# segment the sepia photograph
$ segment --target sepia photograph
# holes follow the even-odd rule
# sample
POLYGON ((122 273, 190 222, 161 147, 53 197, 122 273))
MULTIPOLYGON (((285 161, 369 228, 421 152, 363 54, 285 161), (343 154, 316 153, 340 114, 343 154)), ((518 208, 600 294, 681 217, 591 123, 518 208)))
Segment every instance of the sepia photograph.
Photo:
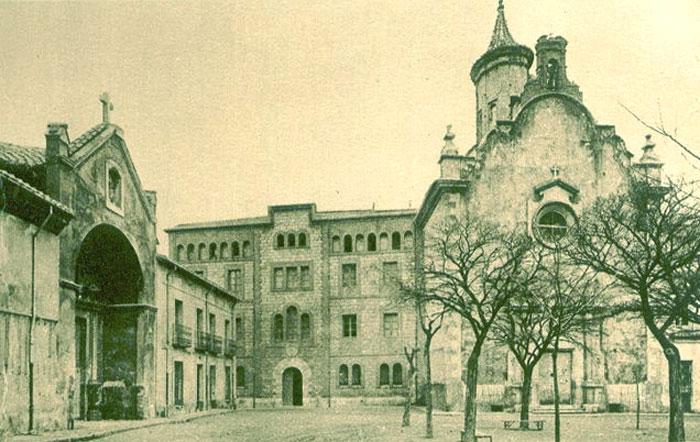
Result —
POLYGON ((157 441, 412 442, 430 440, 456 442, 700 442, 700 118, 700 3, 696 0, 186 0, 0 1, 0 280, 0 442, 157 441))

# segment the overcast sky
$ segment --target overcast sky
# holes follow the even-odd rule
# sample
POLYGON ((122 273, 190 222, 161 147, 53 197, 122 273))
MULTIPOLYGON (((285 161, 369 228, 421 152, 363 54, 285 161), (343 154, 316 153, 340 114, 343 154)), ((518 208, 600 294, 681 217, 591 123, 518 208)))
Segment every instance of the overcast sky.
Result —
MULTIPOLYGON (((397 1, 328 0, 254 1, 222 3, 0 3, 0 81, 0 140, 43 147, 47 121, 67 121, 72 139, 101 121, 100 93, 108 90, 114 100, 113 122, 121 126, 144 187, 158 192, 158 221, 160 230, 178 223, 263 215, 270 204, 316 202, 319 210, 370 208, 387 209, 419 206, 428 187, 438 173, 437 161, 446 124, 452 123, 462 152, 474 144, 474 90, 468 74, 472 64, 487 48, 496 15, 497 0, 397 1)), ((647 131, 621 108, 620 102, 652 121, 660 120, 691 146, 700 147, 700 3, 696 0, 505 0, 506 16, 515 40, 532 48, 540 34, 559 34, 568 39, 568 77, 580 85, 587 106, 599 123, 615 124, 629 149, 638 156, 647 131)), ((659 144, 659 155, 672 171, 689 171, 697 179, 700 175, 670 144, 659 144)))

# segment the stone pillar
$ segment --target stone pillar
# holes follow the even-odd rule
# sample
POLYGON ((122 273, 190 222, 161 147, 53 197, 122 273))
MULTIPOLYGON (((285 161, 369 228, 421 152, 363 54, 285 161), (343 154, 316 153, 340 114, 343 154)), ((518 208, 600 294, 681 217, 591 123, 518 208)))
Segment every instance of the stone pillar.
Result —
POLYGON ((148 306, 144 306, 139 308, 137 315, 137 332, 136 349, 137 353, 136 364, 136 385, 143 386, 144 402, 145 409, 144 412, 144 417, 151 417, 155 416, 155 397, 156 393, 155 384, 155 340, 156 312, 155 308, 148 306))

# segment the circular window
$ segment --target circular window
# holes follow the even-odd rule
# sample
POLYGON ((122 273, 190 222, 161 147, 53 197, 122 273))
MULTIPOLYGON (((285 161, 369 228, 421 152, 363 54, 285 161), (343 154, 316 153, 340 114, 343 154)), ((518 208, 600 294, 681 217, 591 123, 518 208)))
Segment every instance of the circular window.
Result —
POLYGON ((534 230, 537 237, 540 241, 546 244, 551 245, 558 242, 567 236, 570 227, 574 224, 575 220, 573 212, 569 207, 562 204, 555 203, 544 206, 538 213, 535 218, 534 230))

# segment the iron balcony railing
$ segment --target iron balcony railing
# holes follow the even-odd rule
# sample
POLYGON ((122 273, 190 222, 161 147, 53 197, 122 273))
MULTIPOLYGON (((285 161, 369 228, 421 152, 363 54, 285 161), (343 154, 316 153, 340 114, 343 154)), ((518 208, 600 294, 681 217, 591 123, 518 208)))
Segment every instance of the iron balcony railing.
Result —
POLYGON ((220 336, 211 334, 210 344, 209 351, 214 354, 220 354, 222 351, 222 339, 220 336))
POLYGON ((200 351, 208 351, 210 347, 211 337, 209 333, 202 331, 197 331, 197 338, 195 344, 195 350, 200 351))
POLYGON ((182 324, 177 324, 176 322, 173 332, 173 346, 177 348, 189 348, 192 344, 192 329, 182 324))
POLYGON ((227 339, 225 342, 225 347, 224 352, 225 350, 225 356, 235 356, 236 354, 236 346, 235 341, 231 339, 227 339))

